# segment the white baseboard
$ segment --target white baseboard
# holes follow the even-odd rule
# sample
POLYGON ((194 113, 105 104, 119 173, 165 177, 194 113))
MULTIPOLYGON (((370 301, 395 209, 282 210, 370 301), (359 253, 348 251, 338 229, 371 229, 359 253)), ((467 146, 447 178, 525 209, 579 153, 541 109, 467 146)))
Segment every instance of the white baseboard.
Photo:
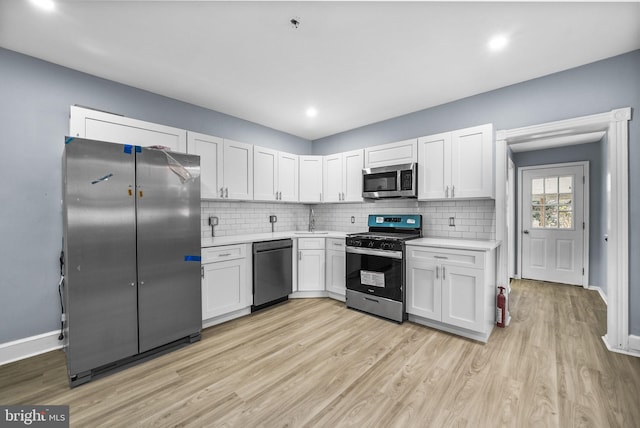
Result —
POLYGON ((62 341, 57 340, 61 331, 57 330, 50 332, 17 340, 10 342, 0 344, 0 365, 6 364, 44 353, 53 350, 63 348, 62 341))
POLYGON ((635 354, 634 355, 640 356, 640 336, 633 335, 629 335, 629 345, 630 351, 634 352, 635 354))
POLYGON ((605 304, 606 305, 608 304, 606 295, 602 289, 601 287, 591 285, 586 288, 590 290, 597 290, 601 298, 605 304))
POLYGON ((210 327, 241 317, 251 314, 251 308, 247 307, 233 312, 215 317, 209 319, 203 320, 202 328, 204 329, 210 327))
POLYGON ((631 356, 638 357, 640 358, 640 336, 636 336, 632 335, 629 336, 628 347, 629 349, 627 350, 616 348, 610 345, 608 341, 606 334, 605 336, 602 336, 602 340, 609 351, 631 356))

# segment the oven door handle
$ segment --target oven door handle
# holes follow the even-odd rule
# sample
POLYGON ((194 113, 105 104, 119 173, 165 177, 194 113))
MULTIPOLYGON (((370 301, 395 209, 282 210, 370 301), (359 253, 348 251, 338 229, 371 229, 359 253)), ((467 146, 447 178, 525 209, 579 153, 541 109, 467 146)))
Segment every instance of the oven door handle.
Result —
POLYGON ((401 260, 403 257, 402 251, 393 251, 374 249, 369 249, 353 247, 346 247, 346 253, 377 256, 381 257, 397 259, 401 260))

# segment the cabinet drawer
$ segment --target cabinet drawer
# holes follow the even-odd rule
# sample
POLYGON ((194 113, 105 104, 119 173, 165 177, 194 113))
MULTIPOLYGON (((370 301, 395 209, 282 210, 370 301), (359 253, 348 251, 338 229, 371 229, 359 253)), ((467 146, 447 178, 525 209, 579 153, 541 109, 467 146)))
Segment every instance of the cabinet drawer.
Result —
POLYGON ((326 249, 329 250, 334 250, 338 251, 345 250, 345 239, 332 238, 328 238, 326 241, 326 249))
POLYGON ((242 244, 240 245, 233 245, 217 247, 206 248, 202 249, 202 264, 209 263, 230 260, 246 257, 246 245, 242 244))
POLYGON ((298 238, 298 250, 315 249, 325 249, 325 238, 298 238))
POLYGON ((485 253, 481 251, 458 250, 450 249, 442 249, 431 247, 421 247, 407 245, 407 258, 412 260, 436 263, 444 263, 468 267, 484 268, 484 263, 485 253))

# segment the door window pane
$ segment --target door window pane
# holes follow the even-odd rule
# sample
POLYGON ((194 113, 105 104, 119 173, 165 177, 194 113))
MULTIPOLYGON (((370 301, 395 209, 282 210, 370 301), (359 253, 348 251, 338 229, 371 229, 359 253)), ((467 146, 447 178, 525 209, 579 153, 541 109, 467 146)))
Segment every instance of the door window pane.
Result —
POLYGON ((571 229, 574 227, 573 223, 573 176, 549 176, 542 178, 536 178, 531 180, 531 189, 532 195, 530 203, 531 207, 531 228, 548 228, 571 229))

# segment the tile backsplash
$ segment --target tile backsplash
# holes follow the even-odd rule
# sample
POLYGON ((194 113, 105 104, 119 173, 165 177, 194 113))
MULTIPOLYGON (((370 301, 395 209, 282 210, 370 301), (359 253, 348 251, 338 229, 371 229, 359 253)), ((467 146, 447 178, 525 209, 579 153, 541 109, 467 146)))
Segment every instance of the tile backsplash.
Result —
POLYGON ((208 224, 208 217, 217 216, 220 224, 214 228, 216 236, 224 236, 257 233, 271 232, 270 215, 278 216, 274 231, 307 230, 310 208, 314 209, 317 230, 345 231, 349 233, 366 231, 368 214, 423 214, 423 237, 443 237, 473 239, 495 239, 495 201, 491 200, 428 201, 402 200, 354 203, 306 205, 294 203, 265 203, 222 201, 202 201, 202 220, 201 225, 202 237, 211 237, 211 228, 208 224), (454 225, 450 226, 451 220, 454 225))

